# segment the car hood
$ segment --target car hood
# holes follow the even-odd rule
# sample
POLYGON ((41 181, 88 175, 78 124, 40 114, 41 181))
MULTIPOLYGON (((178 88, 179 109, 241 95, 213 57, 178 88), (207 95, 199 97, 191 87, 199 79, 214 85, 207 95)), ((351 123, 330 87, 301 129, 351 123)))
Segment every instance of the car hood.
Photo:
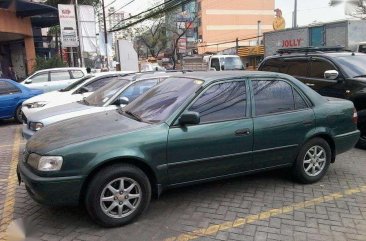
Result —
POLYGON ((29 153, 45 154, 49 152, 62 147, 89 140, 107 136, 118 135, 126 133, 140 129, 147 128, 152 125, 146 123, 137 121, 123 115, 116 110, 112 110, 88 115, 80 117, 66 120, 43 128, 34 135, 32 137, 27 143, 26 148, 29 153))
POLYGON ((77 112, 83 111, 95 108, 99 108, 98 107, 85 105, 77 102, 73 102, 75 103, 69 103, 49 108, 36 112, 27 117, 30 121, 34 122, 38 122, 54 116, 63 115, 68 113, 77 112))
MULTIPOLYGON (((67 92, 52 91, 52 92, 45 93, 40 95, 38 95, 27 100, 23 102, 23 104, 27 104, 36 102, 45 101, 49 102, 50 101, 55 101, 55 99, 64 98, 62 97, 66 95, 69 96, 69 93, 67 92)), ((42 94, 44 92, 42 90, 38 90, 41 91, 42 94)), ((31 90, 34 91, 38 91, 34 89, 31 90)))

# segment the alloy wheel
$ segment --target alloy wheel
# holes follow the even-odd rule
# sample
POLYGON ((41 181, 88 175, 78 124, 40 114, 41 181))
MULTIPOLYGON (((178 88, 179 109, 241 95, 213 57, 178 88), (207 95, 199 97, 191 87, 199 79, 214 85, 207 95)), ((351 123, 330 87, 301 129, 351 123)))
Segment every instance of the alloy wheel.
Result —
POLYGON ((318 145, 311 147, 306 153, 303 162, 303 166, 305 173, 309 176, 316 176, 320 174, 324 168, 326 163, 326 152, 324 148, 318 145))

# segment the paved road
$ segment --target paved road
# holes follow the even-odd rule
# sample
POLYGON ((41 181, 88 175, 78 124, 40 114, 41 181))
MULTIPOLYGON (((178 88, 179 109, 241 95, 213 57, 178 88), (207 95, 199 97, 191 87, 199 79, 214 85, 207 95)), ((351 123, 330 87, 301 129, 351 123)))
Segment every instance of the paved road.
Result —
POLYGON ((329 172, 321 182, 311 185, 301 185, 293 182, 289 176, 289 170, 279 170, 259 174, 173 190, 164 193, 159 200, 153 200, 146 214, 133 224, 113 229, 103 229, 92 223, 83 208, 50 208, 39 205, 29 198, 25 190, 24 184, 17 185, 14 167, 25 144, 20 135, 20 126, 10 122, 0 122, 0 238, 5 239, 8 226, 13 220, 22 220, 31 231, 29 235, 36 240, 109 240, 134 240, 138 241, 153 240, 171 241, 176 240, 246 240, 366 240, 366 151, 355 149, 338 157, 336 163, 331 166, 329 172))

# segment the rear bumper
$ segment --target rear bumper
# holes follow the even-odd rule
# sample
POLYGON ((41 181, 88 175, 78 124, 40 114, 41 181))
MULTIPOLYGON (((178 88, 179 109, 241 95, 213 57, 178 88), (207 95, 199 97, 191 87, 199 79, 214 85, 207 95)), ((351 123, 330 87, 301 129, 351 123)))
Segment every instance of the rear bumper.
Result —
POLYGON ((357 131, 350 132, 343 134, 335 136, 334 140, 337 154, 340 154, 349 150, 353 148, 359 139, 360 135, 360 131, 359 130, 355 130, 357 131))
POLYGON ((36 201, 42 204, 53 206, 75 206, 79 204, 79 199, 83 181, 83 178, 79 176, 69 177, 41 177, 32 172, 32 170, 24 164, 22 160, 20 160, 18 166, 18 178, 20 178, 19 183, 20 181, 24 182, 28 192, 31 197, 36 201))

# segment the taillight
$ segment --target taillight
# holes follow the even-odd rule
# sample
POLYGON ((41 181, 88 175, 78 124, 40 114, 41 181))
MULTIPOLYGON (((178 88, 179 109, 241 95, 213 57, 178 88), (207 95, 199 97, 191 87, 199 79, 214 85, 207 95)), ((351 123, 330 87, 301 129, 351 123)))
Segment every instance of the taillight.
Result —
POLYGON ((358 116, 357 111, 354 107, 353 111, 353 115, 352 119, 353 123, 357 125, 358 120, 358 116))

